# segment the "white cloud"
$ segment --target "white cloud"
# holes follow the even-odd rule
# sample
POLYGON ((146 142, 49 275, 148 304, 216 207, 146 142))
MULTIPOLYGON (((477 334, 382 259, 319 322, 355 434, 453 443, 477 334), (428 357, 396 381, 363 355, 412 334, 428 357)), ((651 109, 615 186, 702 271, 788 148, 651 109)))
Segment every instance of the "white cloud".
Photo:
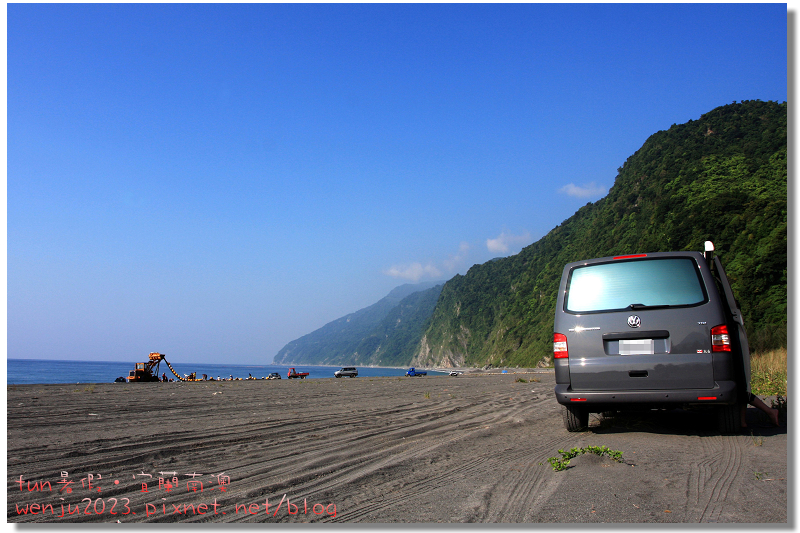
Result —
POLYGON ((461 242, 458 253, 450 256, 449 258, 443 261, 444 267, 448 269, 448 271, 453 272, 458 270, 458 269, 464 261, 471 247, 468 242, 461 242))
POLYGON ((416 282, 424 277, 428 277, 434 279, 441 276, 441 272, 434 265, 430 264, 423 266, 420 262, 416 262, 409 265, 403 266, 393 266, 384 272, 387 275, 397 278, 404 279, 416 282))
POLYGON ((393 277, 412 281, 416 282, 424 278, 435 280, 440 279, 446 274, 441 271, 443 270, 449 275, 451 275, 459 270, 464 264, 469 255, 472 246, 466 242, 461 242, 457 253, 451 255, 440 262, 441 269, 432 263, 424 265, 419 262, 415 262, 404 265, 396 265, 382 272, 386 275, 393 277))
POLYGON ((596 185, 594 181, 583 186, 577 186, 572 183, 570 183, 559 189, 559 192, 566 194, 573 197, 584 198, 596 196, 601 196, 607 193, 608 189, 602 186, 596 185))
POLYGON ((499 236, 493 239, 487 239, 486 244, 488 250, 493 253, 506 253, 510 250, 512 246, 523 246, 529 243, 531 238, 530 233, 526 232, 521 235, 514 235, 502 232, 499 236))

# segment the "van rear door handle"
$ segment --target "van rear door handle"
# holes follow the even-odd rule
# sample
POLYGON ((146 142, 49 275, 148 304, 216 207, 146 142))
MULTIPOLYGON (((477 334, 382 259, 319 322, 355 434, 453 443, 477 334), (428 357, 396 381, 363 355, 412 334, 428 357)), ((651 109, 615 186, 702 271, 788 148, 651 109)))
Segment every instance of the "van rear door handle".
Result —
POLYGON ((620 332, 607 333, 602 336, 603 341, 622 340, 645 339, 654 339, 669 338, 669 331, 665 330, 653 330, 649 331, 642 331, 620 332))
POLYGON ((631 370, 633 371, 629 371, 629 376, 633 378, 642 377, 648 377, 648 371, 642 370, 631 370))

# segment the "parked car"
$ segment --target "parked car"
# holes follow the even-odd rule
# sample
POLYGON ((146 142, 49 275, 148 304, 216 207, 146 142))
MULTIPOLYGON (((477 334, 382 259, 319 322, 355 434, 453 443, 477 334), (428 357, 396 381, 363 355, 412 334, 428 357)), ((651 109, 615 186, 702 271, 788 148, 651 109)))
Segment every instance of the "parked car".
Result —
POLYGON ((593 259, 569 263, 564 267, 555 311, 554 338, 555 391, 567 431, 579 431, 588 426, 588 413, 637 409, 714 406, 722 433, 736 432, 740 426, 740 402, 749 389, 749 350, 741 313, 719 258, 711 258, 714 248, 712 242, 706 242, 706 254, 691 251, 636 254, 593 259))
POLYGON ((271 372, 267 378, 268 379, 282 379, 281 375, 279 373, 275 372, 272 373, 271 372))
POLYGON ((348 377, 352 378, 358 376, 358 370, 354 367, 344 367, 334 372, 334 376, 337 378, 344 377, 348 377))

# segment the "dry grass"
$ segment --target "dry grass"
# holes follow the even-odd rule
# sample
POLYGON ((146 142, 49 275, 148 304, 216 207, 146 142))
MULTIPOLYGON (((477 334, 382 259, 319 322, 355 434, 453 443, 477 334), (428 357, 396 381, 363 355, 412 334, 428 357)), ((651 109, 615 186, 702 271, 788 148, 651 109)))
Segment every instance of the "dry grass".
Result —
POLYGON ((787 358, 788 356, 786 348, 781 348, 776 350, 772 350, 760 353, 753 353, 750 358, 751 368, 751 387, 754 394, 761 396, 775 396, 777 395, 786 396, 787 382, 787 358))

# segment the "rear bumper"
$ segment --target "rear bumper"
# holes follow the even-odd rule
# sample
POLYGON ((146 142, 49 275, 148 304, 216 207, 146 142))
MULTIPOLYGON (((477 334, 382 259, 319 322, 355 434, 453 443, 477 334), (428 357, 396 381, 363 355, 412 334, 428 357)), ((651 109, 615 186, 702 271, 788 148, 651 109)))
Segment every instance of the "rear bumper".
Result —
POLYGON ((734 381, 718 381, 713 389, 644 390, 628 391, 573 391, 568 384, 557 384, 555 388, 556 399, 561 404, 594 406, 630 404, 642 405, 653 404, 689 404, 714 405, 733 404, 736 400, 736 385, 734 381))

